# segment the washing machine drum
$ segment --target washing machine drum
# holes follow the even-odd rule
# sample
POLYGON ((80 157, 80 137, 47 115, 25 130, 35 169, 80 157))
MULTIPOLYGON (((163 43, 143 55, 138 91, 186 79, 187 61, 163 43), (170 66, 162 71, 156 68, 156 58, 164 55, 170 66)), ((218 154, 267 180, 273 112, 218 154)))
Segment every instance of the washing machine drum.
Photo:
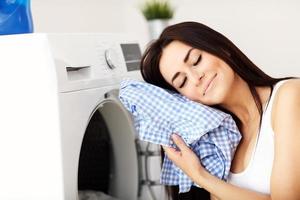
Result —
POLYGON ((139 176, 138 157, 136 146, 136 136, 131 117, 121 104, 116 98, 107 98, 96 107, 90 119, 83 140, 79 159, 78 180, 79 199, 88 199, 88 196, 94 195, 106 195, 111 197, 111 199, 132 200, 137 199, 139 186, 139 176))

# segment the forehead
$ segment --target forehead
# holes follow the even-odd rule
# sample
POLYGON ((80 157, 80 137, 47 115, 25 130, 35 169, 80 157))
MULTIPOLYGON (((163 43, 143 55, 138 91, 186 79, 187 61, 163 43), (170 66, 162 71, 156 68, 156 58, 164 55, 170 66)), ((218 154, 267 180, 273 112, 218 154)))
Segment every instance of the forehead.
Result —
POLYGON ((159 64, 160 71, 165 79, 168 81, 172 78, 171 77, 175 72, 180 71, 181 68, 185 65, 184 61, 183 61, 187 53, 191 47, 191 46, 185 44, 179 41, 173 41, 163 49, 161 58, 159 64))

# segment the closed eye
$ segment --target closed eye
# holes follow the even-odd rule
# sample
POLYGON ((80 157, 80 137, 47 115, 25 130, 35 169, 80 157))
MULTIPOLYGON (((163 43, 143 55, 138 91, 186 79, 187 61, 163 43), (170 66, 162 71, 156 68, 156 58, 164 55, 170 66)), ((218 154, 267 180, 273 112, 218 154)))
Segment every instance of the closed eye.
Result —
POLYGON ((197 64, 201 61, 202 55, 200 54, 197 60, 193 65, 194 66, 199 65, 197 64))
MULTIPOLYGON (((200 54, 197 60, 193 65, 194 66, 198 65, 202 58, 202 55, 200 54)), ((183 82, 182 83, 179 87, 180 88, 182 88, 185 84, 186 80, 187 82, 187 77, 185 77, 183 82)))
POLYGON ((187 79, 187 77, 185 77, 183 82, 182 83, 182 84, 178 87, 181 88, 184 86, 187 79))

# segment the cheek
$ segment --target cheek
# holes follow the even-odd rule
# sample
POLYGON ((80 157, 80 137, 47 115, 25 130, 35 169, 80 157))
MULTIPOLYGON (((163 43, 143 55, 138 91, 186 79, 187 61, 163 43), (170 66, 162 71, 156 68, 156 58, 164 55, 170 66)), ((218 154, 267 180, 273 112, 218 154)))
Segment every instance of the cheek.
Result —
POLYGON ((236 76, 236 75, 233 70, 229 69, 224 75, 223 80, 224 78, 224 87, 230 87, 234 84, 236 76))
POLYGON ((189 99, 195 101, 199 101, 200 95, 201 94, 196 91, 198 90, 192 89, 188 89, 186 90, 180 91, 181 94, 185 96, 189 99))
POLYGON ((215 89, 215 97, 218 98, 218 101, 223 101, 225 97, 229 94, 230 94, 230 89, 234 83, 235 77, 235 73, 230 69, 224 73, 220 74, 219 79, 217 81, 217 87, 215 89))

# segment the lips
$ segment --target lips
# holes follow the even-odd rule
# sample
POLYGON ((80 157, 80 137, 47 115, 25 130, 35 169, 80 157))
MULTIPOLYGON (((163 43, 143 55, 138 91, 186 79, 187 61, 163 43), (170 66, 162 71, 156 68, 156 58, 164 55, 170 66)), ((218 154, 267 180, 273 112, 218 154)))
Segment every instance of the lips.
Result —
POLYGON ((205 95, 208 88, 216 76, 218 74, 216 74, 208 81, 207 82, 207 83, 204 88, 205 88, 203 94, 204 95, 205 95))

